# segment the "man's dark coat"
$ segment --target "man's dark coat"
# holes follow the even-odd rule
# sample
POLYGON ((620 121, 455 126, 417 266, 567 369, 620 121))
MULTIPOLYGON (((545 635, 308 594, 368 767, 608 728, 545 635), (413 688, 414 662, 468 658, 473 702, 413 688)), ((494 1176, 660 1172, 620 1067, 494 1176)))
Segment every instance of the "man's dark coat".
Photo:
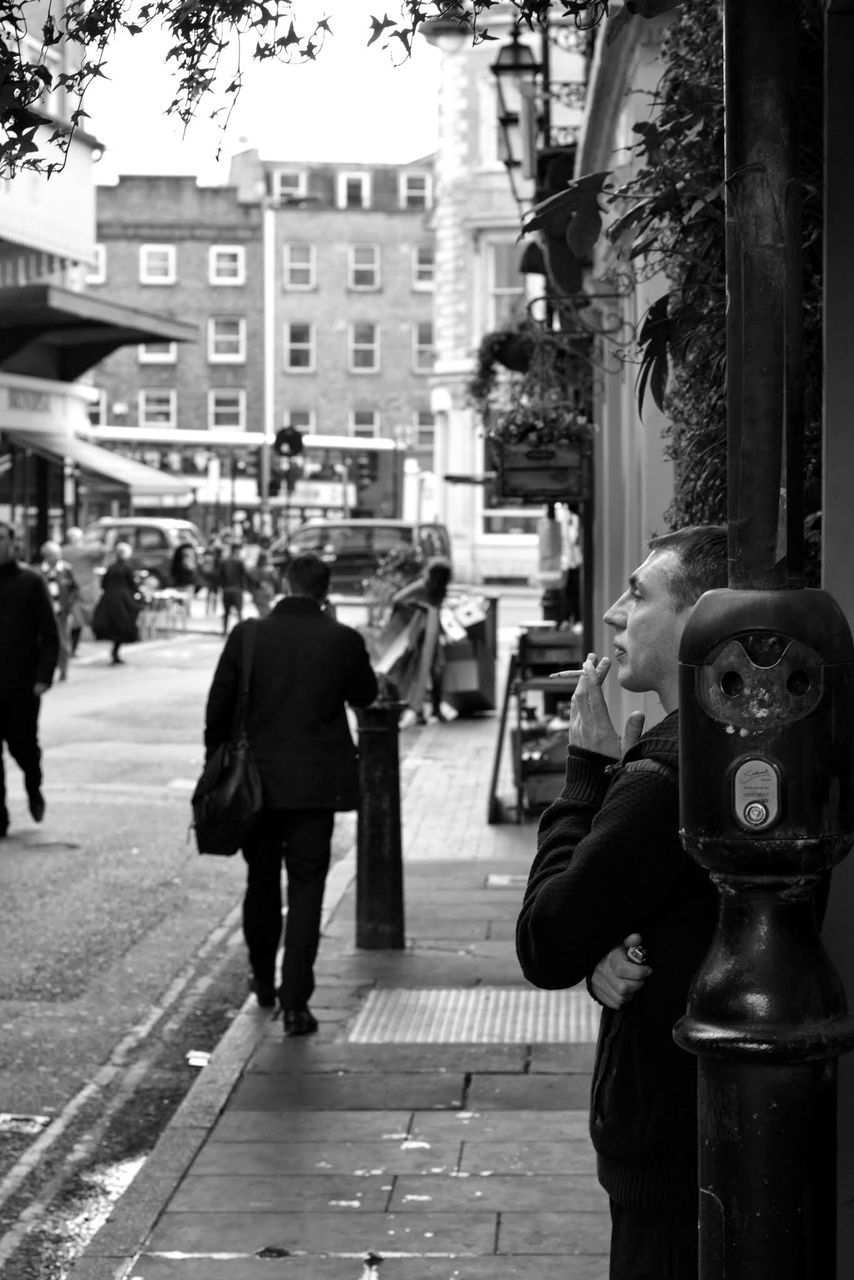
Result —
POLYGON ((0 568, 0 691, 7 693, 31 692, 37 682, 50 687, 58 658, 59 637, 51 600, 41 574, 12 560, 0 568))
POLYGON ((214 676, 207 703, 205 745, 208 755, 231 736, 239 689, 243 631, 248 626, 255 630, 247 724, 250 741, 262 780, 265 807, 276 809, 314 809, 351 810, 358 806, 357 759, 344 706, 365 707, 376 699, 378 686, 362 637, 353 629, 334 620, 309 597, 289 597, 279 601, 268 618, 239 623, 229 635, 214 676))

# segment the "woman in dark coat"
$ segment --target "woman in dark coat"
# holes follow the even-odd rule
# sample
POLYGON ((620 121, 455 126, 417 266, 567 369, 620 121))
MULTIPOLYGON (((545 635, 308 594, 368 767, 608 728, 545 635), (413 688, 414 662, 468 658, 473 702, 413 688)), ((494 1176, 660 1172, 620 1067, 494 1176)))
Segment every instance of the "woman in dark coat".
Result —
POLYGON ((137 642, 139 638, 137 620, 141 605, 136 576, 130 564, 131 548, 129 544, 120 541, 115 548, 116 561, 106 569, 102 582, 102 594, 93 615, 93 632, 97 640, 107 640, 112 642, 111 664, 116 665, 125 661, 118 655, 121 644, 137 642))

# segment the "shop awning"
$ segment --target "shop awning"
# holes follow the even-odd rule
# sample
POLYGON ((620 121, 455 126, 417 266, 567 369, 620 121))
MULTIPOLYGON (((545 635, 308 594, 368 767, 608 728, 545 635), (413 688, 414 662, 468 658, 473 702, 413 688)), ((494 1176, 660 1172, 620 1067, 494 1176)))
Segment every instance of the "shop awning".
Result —
POLYGON ((167 498, 176 503, 193 501, 196 483, 189 478, 171 476, 157 469, 127 458, 118 453, 72 436, 48 433, 8 430, 3 433, 12 443, 56 462, 72 461, 80 471, 100 480, 110 481, 129 491, 135 502, 142 502, 167 498))
POLYGON ((125 306, 88 293, 80 293, 49 284, 32 284, 23 286, 0 288, 0 368, 5 372, 31 374, 36 366, 42 375, 64 381, 75 379, 121 346, 138 343, 196 341, 198 336, 197 326, 132 307, 125 306))

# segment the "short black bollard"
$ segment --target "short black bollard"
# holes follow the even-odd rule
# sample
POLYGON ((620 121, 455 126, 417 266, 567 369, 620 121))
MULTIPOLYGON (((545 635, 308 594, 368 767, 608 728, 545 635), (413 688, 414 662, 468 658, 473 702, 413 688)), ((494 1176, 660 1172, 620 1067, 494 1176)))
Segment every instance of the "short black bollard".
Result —
POLYGON ((359 773, 361 798, 357 827, 356 945, 364 949, 401 949, 405 946, 398 726, 402 703, 381 697, 370 706, 356 711, 359 733, 359 773))

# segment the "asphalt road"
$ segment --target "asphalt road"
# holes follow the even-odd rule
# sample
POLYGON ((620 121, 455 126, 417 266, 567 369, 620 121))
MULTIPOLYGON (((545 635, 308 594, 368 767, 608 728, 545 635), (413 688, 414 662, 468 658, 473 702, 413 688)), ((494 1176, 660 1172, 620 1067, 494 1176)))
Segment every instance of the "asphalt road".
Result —
MULTIPOLYGON (((238 911, 243 885, 243 859, 199 858, 189 831, 189 796, 201 764, 203 703, 222 640, 213 632, 183 634, 126 648, 126 666, 108 666, 106 645, 84 644, 65 684, 55 686, 43 701, 42 721, 47 815, 40 827, 30 821, 19 771, 7 760, 10 834, 0 847, 0 1274, 3 1280, 63 1280, 69 1262, 142 1161, 246 996, 246 971, 238 911)), ((518 621, 537 616, 536 595, 522 592, 502 602, 499 620, 505 648, 518 621)), ((342 857, 353 841, 354 817, 338 816, 333 856, 342 857)), ((418 735, 413 731, 400 736, 403 757, 418 735)), ((358 608, 338 612, 343 621, 359 621, 358 608)))

